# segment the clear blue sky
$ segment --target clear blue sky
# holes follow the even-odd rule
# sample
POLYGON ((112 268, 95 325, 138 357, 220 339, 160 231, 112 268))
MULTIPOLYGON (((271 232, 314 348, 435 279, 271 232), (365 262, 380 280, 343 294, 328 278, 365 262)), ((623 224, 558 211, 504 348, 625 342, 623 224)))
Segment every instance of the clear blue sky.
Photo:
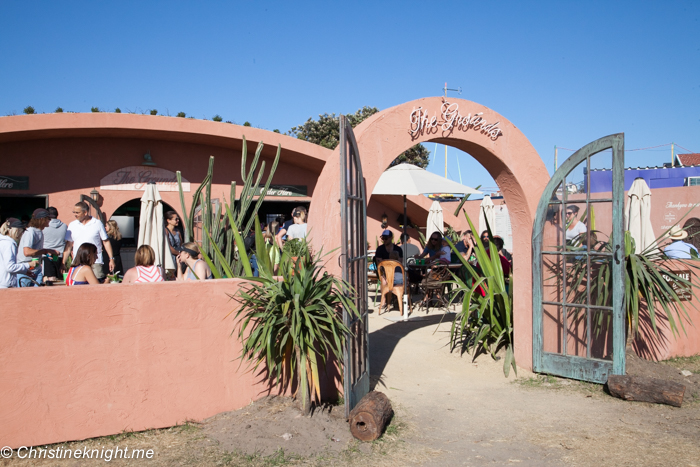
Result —
MULTIPOLYGON (((673 142, 700 153, 700 1, 472 2, 230 2, 107 2, 0 2, 0 90, 0 115, 19 113, 30 104, 40 112, 52 112, 58 105, 68 111, 89 112, 94 105, 104 110, 178 112, 209 120, 216 114, 240 124, 247 121, 260 128, 286 130, 322 113, 350 113, 365 105, 383 109, 421 97, 441 95, 443 83, 464 89, 460 96, 494 109, 514 123, 529 139, 552 172, 554 146, 576 149, 601 136, 624 131, 628 150, 673 142)), ((654 150, 627 153, 626 166, 655 165, 670 160, 670 146, 654 150)), ((464 153, 460 163, 464 184, 494 184, 486 172, 464 153)), ((450 149, 449 173, 457 179, 456 150, 450 149)), ((445 150, 440 146, 434 171, 440 173, 445 150)), ((561 150, 560 161, 572 153, 561 150)))

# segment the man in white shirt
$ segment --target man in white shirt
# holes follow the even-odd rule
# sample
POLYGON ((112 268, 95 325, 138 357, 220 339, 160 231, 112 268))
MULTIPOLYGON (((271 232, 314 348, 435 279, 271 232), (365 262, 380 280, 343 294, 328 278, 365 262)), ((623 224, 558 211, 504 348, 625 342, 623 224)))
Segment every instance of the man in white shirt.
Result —
POLYGON ((97 279, 102 282, 105 276, 103 269, 102 248, 104 248, 110 258, 109 265, 109 270, 114 272, 114 257, 109 238, 101 221, 92 217, 88 213, 88 205, 84 202, 79 202, 74 206, 73 213, 76 220, 70 223, 66 232, 66 246, 64 251, 63 260, 65 265, 72 250, 77 251, 83 243, 91 243, 97 247, 97 260, 93 266, 93 271, 97 279))

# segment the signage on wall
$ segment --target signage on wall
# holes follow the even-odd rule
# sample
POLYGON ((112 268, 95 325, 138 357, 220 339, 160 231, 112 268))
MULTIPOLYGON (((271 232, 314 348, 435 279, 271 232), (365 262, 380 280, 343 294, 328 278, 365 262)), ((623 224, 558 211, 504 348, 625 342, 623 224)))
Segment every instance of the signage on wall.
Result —
MULTIPOLYGON (((130 166, 115 171, 102 178, 100 182, 100 190, 128 191, 143 191, 148 183, 153 182, 155 183, 159 191, 178 191, 178 186, 175 172, 156 167, 136 166, 130 166)), ((182 187, 184 192, 190 192, 190 183, 186 179, 182 178, 182 187)))
POLYGON ((666 230, 672 228, 676 220, 677 214, 683 216, 690 209, 700 207, 700 203, 695 204, 691 204, 678 202, 669 201, 665 205, 665 209, 669 210, 664 214, 664 220, 666 223, 666 225, 661 225, 661 229, 666 230), (684 210, 683 213, 679 211, 684 210))
MULTIPOLYGON (((270 185, 268 190, 266 196, 285 197, 303 197, 307 196, 307 185, 270 185)), ((259 187, 257 194, 259 197, 264 187, 259 187)))
POLYGON ((0 189, 11 190, 29 190, 29 176, 14 176, 0 175, 0 189))
POLYGON ((483 112, 479 112, 474 114, 469 113, 465 115, 461 114, 459 110, 459 104, 444 101, 441 107, 439 116, 433 111, 432 117, 427 110, 421 107, 413 109, 410 115, 410 133, 414 138, 425 133, 428 134, 437 134, 440 130, 444 133, 450 133, 454 131, 461 131, 465 132, 469 130, 478 131, 487 136, 494 141, 504 133, 498 126, 501 122, 490 123, 482 117, 483 112))
MULTIPOLYGON (((665 274, 662 275, 662 276, 666 282, 670 284, 677 295, 680 301, 692 301, 692 291, 689 286, 685 283, 677 281, 673 279, 665 274)), ((675 275, 684 280, 690 282, 691 278, 691 272, 688 268, 687 270, 671 270, 670 272, 675 275)))

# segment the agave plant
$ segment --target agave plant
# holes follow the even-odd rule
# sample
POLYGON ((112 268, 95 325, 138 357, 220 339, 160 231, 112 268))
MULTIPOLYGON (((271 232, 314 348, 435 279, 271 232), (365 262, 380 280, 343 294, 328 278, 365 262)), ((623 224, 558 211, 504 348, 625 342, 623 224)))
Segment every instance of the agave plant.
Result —
POLYGON ((350 285, 323 271, 324 256, 320 253, 311 256, 304 240, 300 260, 295 261, 285 252, 282 257, 280 271, 281 279, 272 275, 265 250, 265 246, 256 223, 256 250, 260 266, 260 278, 247 277, 252 280, 250 285, 242 287, 232 298, 241 305, 236 312, 237 334, 242 343, 241 359, 251 363, 253 372, 264 365, 268 381, 285 389, 295 380, 297 389, 295 396, 300 399, 304 413, 309 415, 313 401, 320 402, 320 377, 328 358, 333 358, 342 369, 344 341, 352 333, 344 324, 338 308, 343 307, 352 315, 358 315, 352 300, 343 292, 352 291, 350 285))
MULTIPOLYGON (((501 348, 505 348, 504 373, 507 378, 511 368, 517 374, 513 345, 513 323, 512 318, 513 302, 512 287, 507 286, 497 247, 489 240, 488 250, 479 237, 475 237, 476 244, 475 251, 480 271, 476 270, 457 250, 453 242, 446 238, 451 247, 473 279, 466 282, 454 273, 452 282, 456 287, 456 296, 462 296, 462 308, 452 323, 450 335, 451 351, 460 347, 462 352, 471 353, 474 359, 481 353, 489 353, 494 359, 496 354, 501 348)), ((477 231, 466 212, 464 213, 472 231, 477 231)), ((492 239, 491 229, 487 222, 487 228, 492 239)), ((510 279, 512 285, 512 275, 510 279)))

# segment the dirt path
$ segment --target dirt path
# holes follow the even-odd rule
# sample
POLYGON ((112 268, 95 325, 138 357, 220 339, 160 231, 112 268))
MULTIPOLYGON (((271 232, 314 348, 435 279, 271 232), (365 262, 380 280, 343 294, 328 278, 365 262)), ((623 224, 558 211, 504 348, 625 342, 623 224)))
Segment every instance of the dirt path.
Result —
MULTIPOLYGON (((446 346, 449 334, 449 322, 438 326, 439 315, 424 321, 392 323, 373 313, 370 318, 370 368, 377 390, 385 392, 414 429, 408 436, 407 443, 434 454, 423 465, 455 465, 590 466, 602 464, 640 466, 671 465, 700 466, 700 404, 694 403, 680 409, 648 404, 624 402, 604 394, 598 386, 550 378, 554 383, 541 383, 542 379, 519 369, 519 382, 504 377, 501 363, 482 356, 475 365, 468 356, 463 357, 450 353, 446 346)), ((387 316, 399 316, 395 310, 387 316)))

